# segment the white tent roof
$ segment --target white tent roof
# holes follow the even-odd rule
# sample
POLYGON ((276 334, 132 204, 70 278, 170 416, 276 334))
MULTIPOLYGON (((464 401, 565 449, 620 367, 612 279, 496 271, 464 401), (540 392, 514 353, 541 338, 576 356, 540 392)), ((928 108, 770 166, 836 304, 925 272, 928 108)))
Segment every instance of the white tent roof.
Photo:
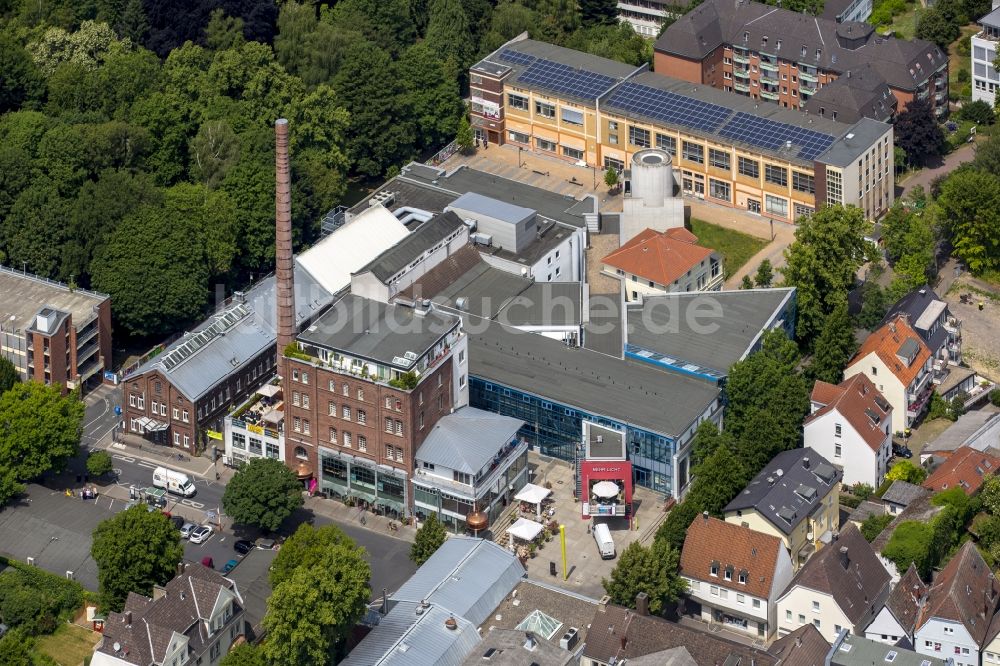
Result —
POLYGON ((537 537, 543 530, 543 525, 534 521, 523 518, 519 518, 515 523, 508 528, 507 532, 518 538, 526 541, 530 541, 537 537))
POLYGON ((533 504, 537 504, 550 495, 552 491, 543 487, 529 483, 515 496, 515 500, 521 501, 533 504))
POLYGON ((297 261, 323 287, 331 293, 335 293, 350 285, 352 273, 363 267, 386 250, 392 247, 409 233, 404 225, 381 204, 367 209, 306 251, 298 255, 297 261))
POLYGON ((263 396, 269 397, 273 396, 281 390, 281 387, 273 384, 266 384, 258 389, 256 392, 257 393, 263 396))

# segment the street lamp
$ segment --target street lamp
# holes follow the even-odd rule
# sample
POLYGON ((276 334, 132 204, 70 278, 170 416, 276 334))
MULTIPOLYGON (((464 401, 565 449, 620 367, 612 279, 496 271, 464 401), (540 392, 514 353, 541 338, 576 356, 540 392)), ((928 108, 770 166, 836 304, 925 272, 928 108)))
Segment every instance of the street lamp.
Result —
POLYGON ((521 168, 522 164, 522 157, 523 147, 519 146, 518 149, 518 168, 521 168))

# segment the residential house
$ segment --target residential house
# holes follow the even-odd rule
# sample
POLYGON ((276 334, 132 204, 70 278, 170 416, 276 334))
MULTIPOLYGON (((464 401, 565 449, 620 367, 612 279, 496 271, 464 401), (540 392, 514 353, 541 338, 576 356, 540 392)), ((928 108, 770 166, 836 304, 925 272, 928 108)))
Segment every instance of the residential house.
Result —
POLYGON ((893 432, 901 432, 909 428, 927 407, 933 389, 931 352, 917 332, 910 326, 905 317, 900 316, 884 324, 867 338, 844 371, 845 379, 864 373, 893 408, 891 420, 893 432))
POLYGON ((808 623, 813 623, 827 641, 834 642, 843 628, 860 635, 884 604, 890 592, 890 576, 869 543, 852 523, 848 523, 833 543, 822 549, 802 567, 778 601, 778 632, 783 636, 808 623))
POLYGON ((781 452, 724 508, 724 517, 727 522, 777 536, 789 551, 794 569, 798 570, 816 550, 830 541, 839 524, 839 496, 842 474, 822 456, 811 449, 805 448, 781 452))
POLYGON ((955 423, 949 427, 935 439, 925 444, 920 453, 921 464, 932 458, 943 459, 951 455, 960 448, 966 447, 981 451, 992 449, 1000 449, 1000 413, 990 405, 961 415, 955 423))
POLYGON ((1000 75, 995 68, 997 49, 997 43, 1000 39, 1000 5, 994 2, 992 11, 977 21, 982 29, 971 37, 970 69, 972 76, 972 101, 985 101, 991 108, 995 105, 997 88, 1000 83, 1000 75))
POLYGON ((803 428, 804 446, 815 450, 843 471, 843 482, 849 485, 866 484, 877 489, 884 479, 892 453, 891 419, 892 407, 864 374, 857 374, 835 385, 820 381, 815 382, 811 396, 811 413, 806 417, 803 428))
POLYGON ((199 565, 185 565, 183 571, 163 587, 155 587, 152 599, 130 592, 121 613, 111 612, 105 622, 102 636, 90 661, 93 666, 215 666, 222 660, 236 641, 245 634, 243 600, 235 583, 209 568, 199 565))
POLYGON ((830 650, 830 646, 813 624, 805 624, 790 633, 774 641, 768 649, 769 653, 780 660, 781 666, 825 666, 825 659, 830 650))
POLYGON ((928 490, 920 486, 901 480, 897 480, 893 482, 882 496, 882 502, 885 506, 888 513, 894 515, 898 515, 904 511, 908 506, 917 500, 929 494, 928 490))
POLYGON ((601 603, 589 624, 588 637, 581 656, 580 666, 611 666, 624 663, 633 664, 690 666, 691 660, 698 666, 719 666, 725 664, 733 666, 778 666, 779 660, 765 651, 712 634, 648 615, 640 603, 635 611, 601 603), (680 652, 678 648, 686 649, 687 654, 680 652))
POLYGON ((649 228, 641 232, 618 249, 603 258, 602 272, 623 282, 626 303, 640 301, 647 296, 664 294, 673 292, 716 291, 721 289, 724 280, 721 255, 715 251, 697 244, 697 237, 684 227, 657 231, 649 228))
POLYGON ((934 492, 939 492, 950 488, 959 487, 963 488, 967 494, 971 495, 977 492, 986 477, 1000 470, 1000 458, 988 453, 968 447, 961 447, 939 464, 923 483, 923 487, 934 492))
POLYGON ((869 666, 887 664, 894 666, 954 666, 952 658, 929 658, 912 650, 908 644, 892 645, 851 634, 845 628, 830 649, 825 662, 826 666, 869 666))
POLYGON ((959 365, 961 361, 961 332, 962 322, 951 313, 948 306, 929 286, 925 285, 909 292, 890 307, 882 322, 884 325, 903 315, 931 351, 936 375, 935 379, 939 384, 941 376, 947 374, 948 365, 959 365))
POLYGON ((952 658, 957 666, 980 666, 982 650, 990 644, 992 638, 990 634, 1000 596, 1000 584, 972 541, 967 541, 952 558, 936 578, 928 593, 926 603, 920 612, 914 637, 914 648, 921 654, 941 658, 952 658))
POLYGON ((928 588, 920 578, 913 563, 893 588, 885 604, 865 630, 866 638, 891 645, 895 645, 904 639, 908 644, 913 645, 914 631, 921 609, 925 603, 928 588))
POLYGON ((793 577, 791 561, 780 537, 710 517, 706 514, 695 518, 687 531, 680 562, 681 574, 688 585, 688 596, 699 603, 703 621, 765 640, 773 634, 776 626, 776 599, 793 577))

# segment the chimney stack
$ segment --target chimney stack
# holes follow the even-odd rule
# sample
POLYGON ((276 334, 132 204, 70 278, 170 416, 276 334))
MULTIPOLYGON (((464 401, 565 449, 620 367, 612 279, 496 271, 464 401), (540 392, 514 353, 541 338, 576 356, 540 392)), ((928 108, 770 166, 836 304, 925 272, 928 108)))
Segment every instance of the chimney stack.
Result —
POLYGON ((849 567, 849 552, 847 546, 841 546, 839 549, 839 553, 842 566, 846 571, 849 567))
POLYGON ((275 147, 276 189, 275 203, 276 225, 276 245, 275 249, 276 269, 277 345, 278 359, 283 355, 285 347, 294 341, 296 330, 294 292, 294 263, 292 243, 291 200, 290 172, 288 146, 288 121, 282 118, 275 121, 275 147))
POLYGON ((644 616, 649 616, 649 598, 647 593, 643 592, 639 592, 636 596, 635 601, 637 614, 644 616))

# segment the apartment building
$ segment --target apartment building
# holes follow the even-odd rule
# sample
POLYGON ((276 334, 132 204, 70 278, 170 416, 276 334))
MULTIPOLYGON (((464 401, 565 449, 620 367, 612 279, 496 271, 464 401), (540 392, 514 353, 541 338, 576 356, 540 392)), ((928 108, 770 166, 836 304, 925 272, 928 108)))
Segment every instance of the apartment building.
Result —
POLYGON ((331 306, 295 339, 294 348, 285 350, 281 362, 285 405, 284 416, 285 460, 303 482, 335 497, 350 497, 400 515, 412 515, 412 495, 407 486, 412 475, 415 454, 440 418, 468 402, 467 345, 460 318, 431 308, 388 305, 349 293, 331 306))
POLYGON ((111 309, 109 296, 85 290, 0 266, 0 356, 11 362, 23 380, 36 381, 69 389, 95 386, 103 380, 103 371, 111 369, 111 309))
POLYGON ((636 33, 645 37, 654 38, 658 36, 666 18, 680 18, 688 5, 678 0, 618 0, 618 18, 629 25, 636 33))
POLYGON ((997 87, 1000 83, 1000 77, 994 65, 997 52, 997 43, 1000 39, 1000 3, 994 2, 992 11, 978 21, 982 29, 971 38, 972 101, 984 101, 993 107, 995 103, 997 87))
POLYGON ((817 17, 748 0, 709 0, 679 19, 664 32, 655 45, 654 68, 659 73, 699 84, 705 84, 756 99, 769 100, 791 109, 803 108, 813 115, 827 116, 826 110, 810 101, 822 88, 835 82, 842 92, 840 101, 857 117, 882 119, 886 110, 880 93, 873 98, 872 91, 891 91, 894 113, 902 112, 913 99, 928 99, 937 116, 942 117, 948 112, 948 56, 934 44, 921 40, 904 40, 877 35, 871 24, 817 17))
POLYGON ((602 169, 625 169, 635 152, 654 147, 671 154, 674 173, 685 195, 791 222, 825 204, 857 205, 873 220, 889 208, 894 198, 891 125, 865 117, 852 124, 828 117, 807 116, 769 101, 747 99, 691 82, 533 40, 514 39, 470 69, 472 96, 471 121, 479 137, 602 169))

